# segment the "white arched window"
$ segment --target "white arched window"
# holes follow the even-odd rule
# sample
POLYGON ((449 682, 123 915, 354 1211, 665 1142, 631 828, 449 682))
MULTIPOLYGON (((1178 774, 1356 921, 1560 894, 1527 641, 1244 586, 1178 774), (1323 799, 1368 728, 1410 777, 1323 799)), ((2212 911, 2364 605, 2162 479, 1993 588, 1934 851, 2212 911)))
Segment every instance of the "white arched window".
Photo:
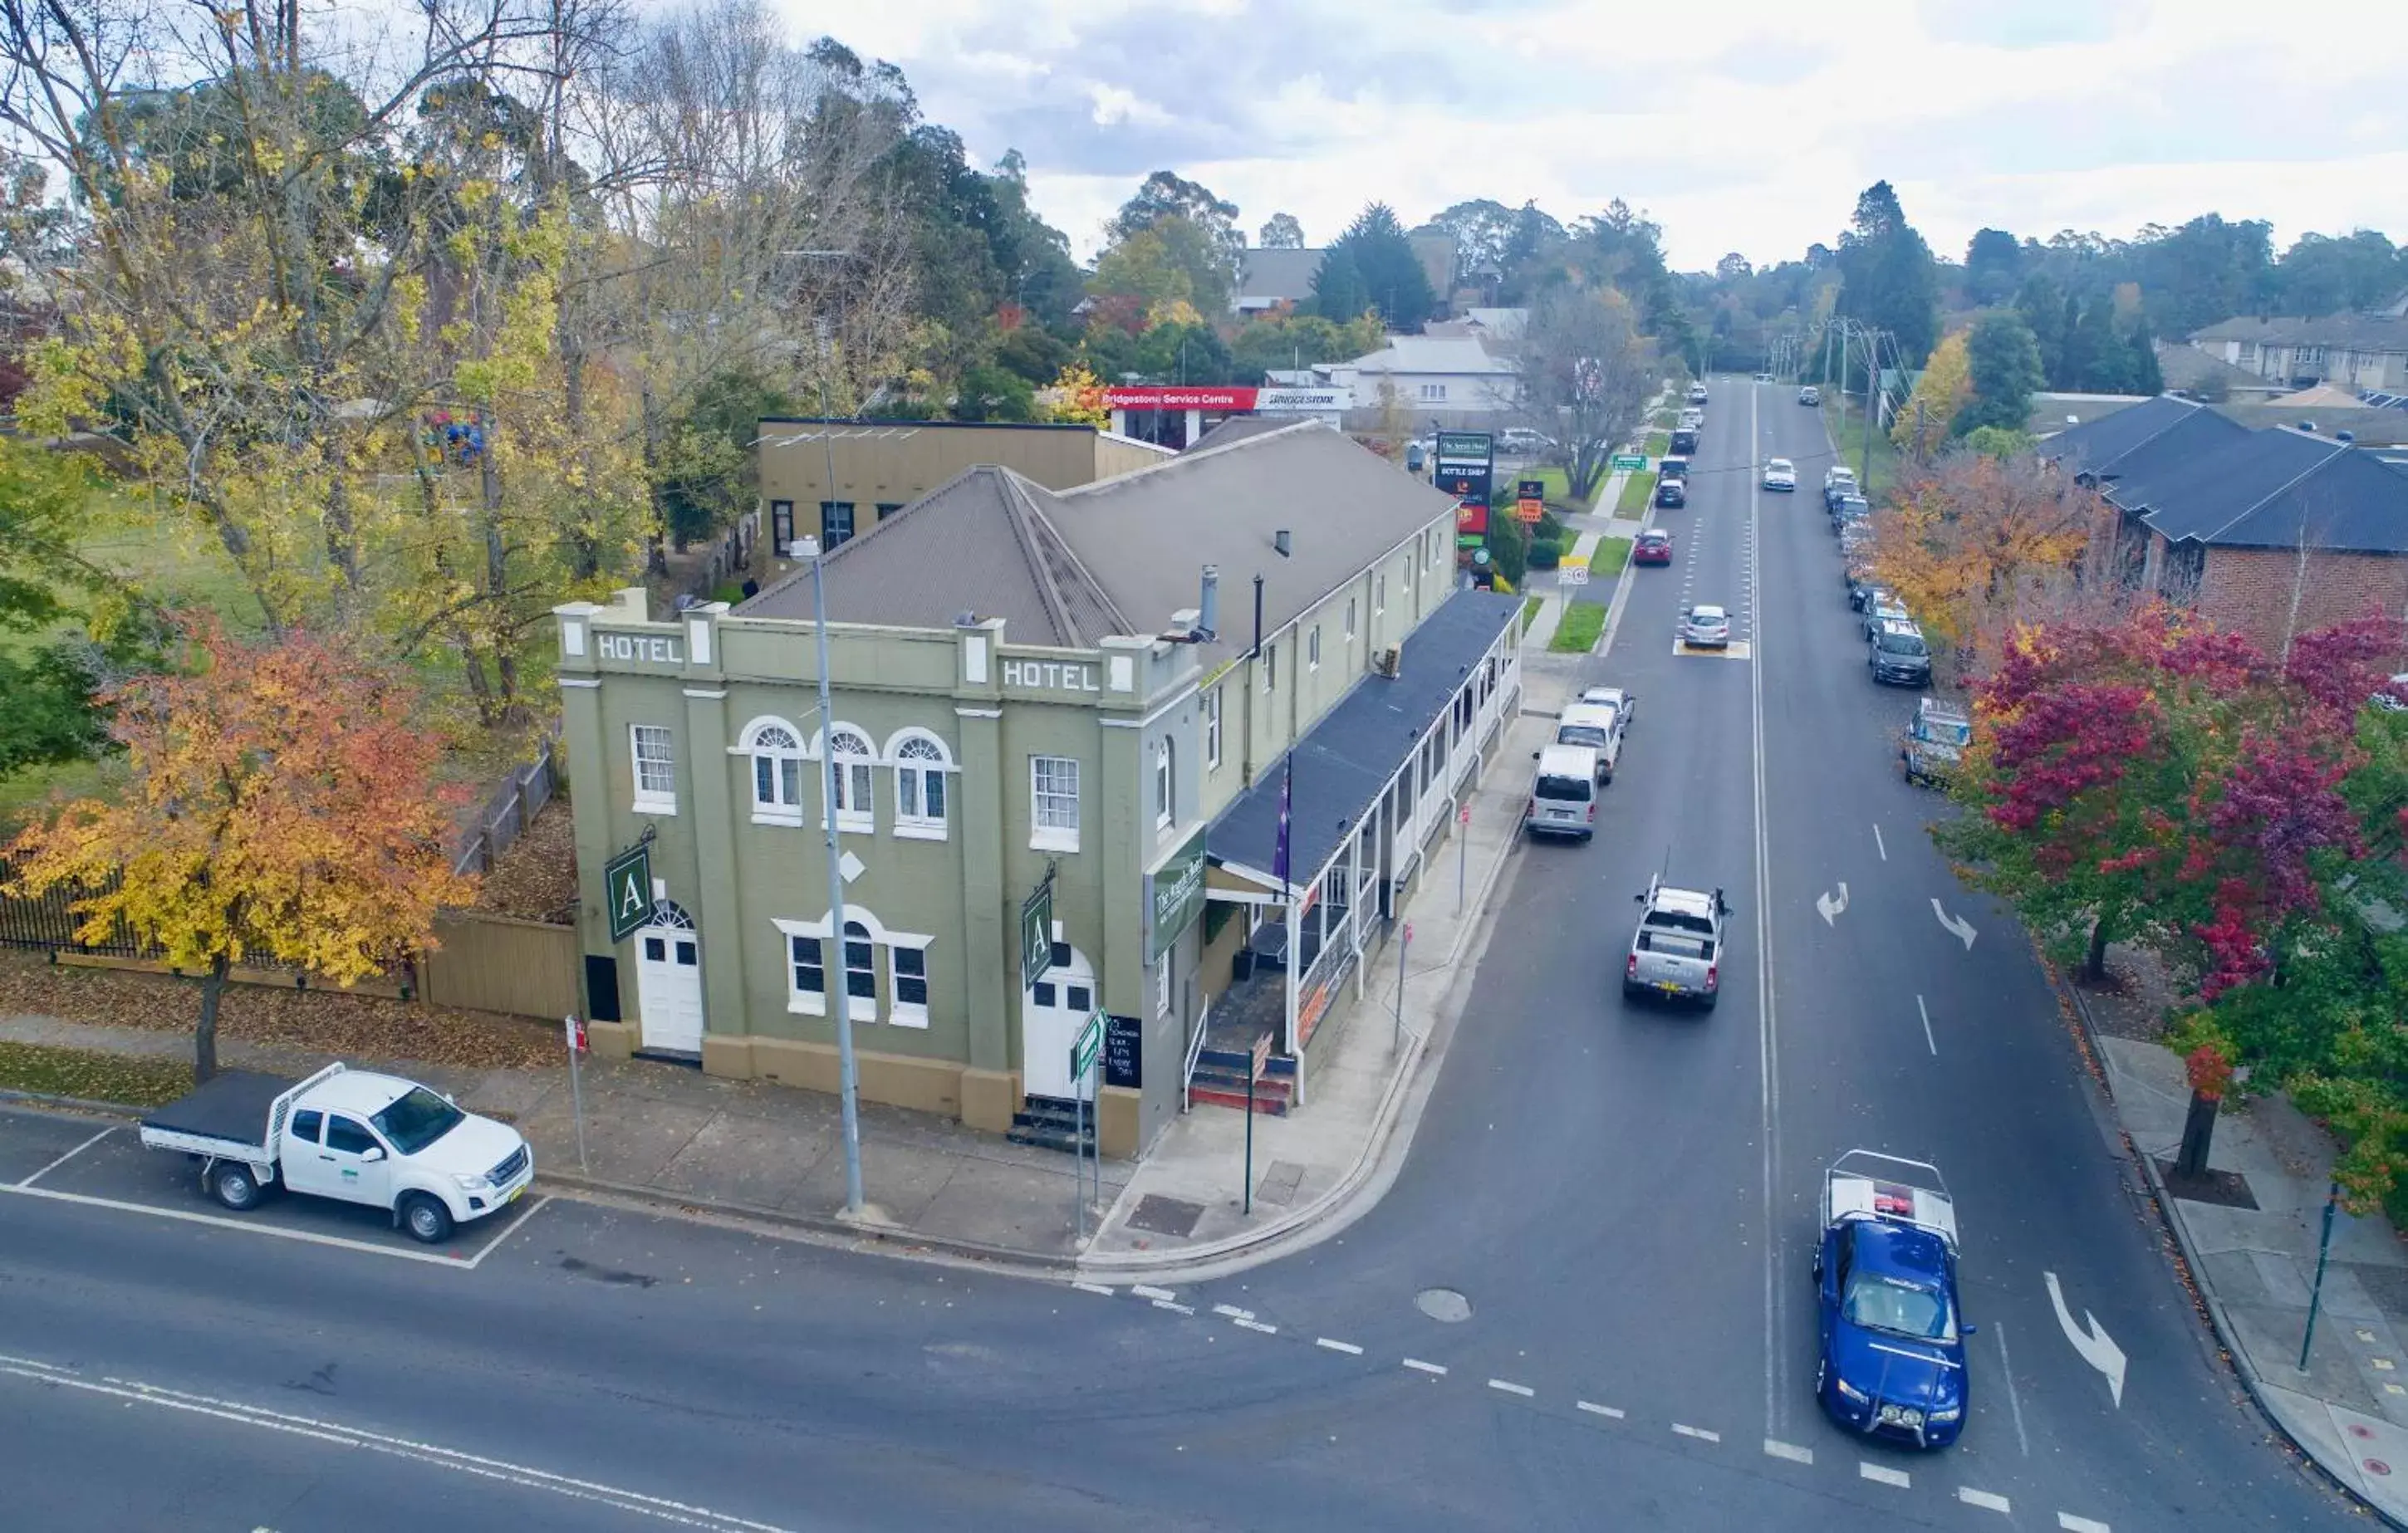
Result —
POLYGON ((824 737, 832 760, 838 828, 850 831, 867 832, 875 829, 871 796, 874 751, 867 737, 853 726, 838 723, 824 737))
POLYGON ((803 745, 796 730, 781 719, 760 719, 748 725, 737 751, 750 757, 752 819, 755 823, 797 825, 802 823, 803 745))
POLYGON ((940 840, 947 834, 952 764, 943 742, 924 730, 906 729, 888 741, 887 757, 895 767, 896 802, 895 832, 899 837, 940 840))

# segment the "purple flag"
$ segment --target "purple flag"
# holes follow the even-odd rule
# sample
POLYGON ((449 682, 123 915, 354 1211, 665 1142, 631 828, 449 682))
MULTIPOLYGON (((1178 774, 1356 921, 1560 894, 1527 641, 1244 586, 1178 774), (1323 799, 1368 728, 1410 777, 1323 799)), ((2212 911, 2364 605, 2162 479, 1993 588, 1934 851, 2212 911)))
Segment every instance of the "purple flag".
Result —
POLYGON ((1282 795, 1272 871, 1285 890, 1290 878, 1291 804, 1293 751, 1284 758, 1282 795))

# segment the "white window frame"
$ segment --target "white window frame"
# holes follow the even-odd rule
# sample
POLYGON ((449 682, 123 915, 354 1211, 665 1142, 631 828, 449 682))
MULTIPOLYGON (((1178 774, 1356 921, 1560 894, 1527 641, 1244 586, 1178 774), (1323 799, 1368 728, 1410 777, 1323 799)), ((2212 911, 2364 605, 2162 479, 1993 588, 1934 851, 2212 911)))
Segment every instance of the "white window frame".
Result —
POLYGON ((1168 829, 1176 819, 1176 774, 1174 743, 1166 737, 1156 742, 1153 773, 1153 784, 1155 800, 1154 823, 1157 831, 1168 829))
POLYGON ((1376 575, 1373 604, 1373 616, 1377 618, 1384 614, 1387 587, 1387 576, 1383 567, 1376 575))
POLYGON ((1167 950, 1156 958, 1155 978, 1155 1015, 1166 1018, 1171 1014, 1172 1004, 1173 952, 1167 950))
MULTIPOLYGON (((789 992, 788 1008, 790 1012, 820 1016, 826 1016, 826 941, 816 930, 809 931, 787 929, 784 938, 786 944, 786 981, 789 992), (822 986, 816 991, 805 990, 798 981, 796 971, 800 966, 796 944, 806 941, 814 943, 819 959, 812 967, 818 968, 822 986)), ((781 922, 781 928, 791 924, 781 922)))
POLYGON ((823 752, 832 753, 833 779, 836 785, 836 819, 838 831, 870 835, 875 830, 873 769, 878 760, 867 731, 839 721, 830 728, 824 728, 815 742, 814 757, 823 752), (859 751, 838 749, 836 741, 845 735, 859 742, 859 751))
POLYGON ((675 784, 675 732, 667 725, 630 724, 629 730, 631 758, 632 807, 637 813, 677 814, 675 784), (646 787, 646 766, 657 766, 666 775, 667 788, 646 787), (659 756, 648 759, 643 749, 648 736, 654 738, 661 750, 659 756))
POLYGON ((1308 673, 1317 673, 1321 661, 1321 625, 1316 623, 1310 628, 1307 644, 1308 673))
POLYGON ((1033 754, 1029 757, 1030 846, 1031 850, 1074 852, 1080 851, 1082 782, 1081 763, 1077 757, 1033 754), (1043 788, 1048 768, 1068 767, 1068 795, 1058 787, 1043 788), (1068 824, 1059 823, 1059 802, 1067 796, 1069 808, 1068 824))
POLYGON ((899 972, 898 961, 901 954, 908 952, 915 954, 921 971, 915 978, 924 993, 927 993, 931 982, 927 968, 926 953, 931 938, 896 933, 887 935, 886 942, 889 1004, 886 1021, 895 1025, 923 1029, 930 1026, 928 1004, 925 999, 919 1003, 909 1003, 902 999, 901 983, 906 977, 899 972))
POLYGON ((1202 705, 1207 770, 1217 770, 1223 763, 1223 705, 1221 689, 1216 686, 1203 692, 1202 705))
MULTIPOLYGON (((861 926, 872 949, 868 967, 873 981, 873 996, 867 997, 852 996, 847 988, 848 1015, 855 1022, 878 1022, 915 1028, 929 1026, 928 1005, 898 1002, 892 950, 908 949, 924 953, 935 940, 931 935, 886 929, 870 910, 848 904, 845 910, 845 923, 861 926), (886 1013, 882 1019, 875 978, 882 966, 886 974, 886 1013), (889 950, 883 959, 877 951, 889 950)), ((833 977, 828 963, 828 917, 824 914, 813 922, 773 917, 772 924, 784 935, 789 1012, 826 1016, 827 982, 832 976, 839 985, 849 984, 849 972, 842 946, 838 947, 833 977), (797 938, 818 941, 823 989, 817 993, 803 991, 796 984, 794 943, 797 938)), ((922 980, 927 977, 924 957, 922 980)))
POLYGON ((894 766, 895 806, 893 832, 897 838, 941 841, 949 836, 950 810, 953 795, 951 777, 956 770, 944 739, 928 730, 908 726, 890 738, 885 747, 885 759, 894 766), (930 783, 937 787, 939 809, 933 816, 926 811, 930 783), (934 750, 936 755, 905 755, 906 749, 914 745, 934 750), (911 791, 907 795, 907 779, 911 791))
POLYGON ((752 824, 799 827, 804 822, 803 764, 809 759, 801 730, 781 717, 765 716, 747 724, 731 753, 745 757, 752 824), (771 769, 772 799, 761 798, 761 771, 766 763, 771 769), (782 732, 793 744, 783 747, 765 742, 764 737, 772 731, 782 732))
POLYGON ((1355 637, 1357 624, 1357 598, 1350 595, 1348 599, 1343 632, 1343 637, 1350 641, 1355 637))
POLYGON ((1264 691, 1268 694, 1276 694, 1278 680, 1277 657, 1278 652, 1277 642, 1273 640, 1265 643, 1263 650, 1264 678, 1264 691))

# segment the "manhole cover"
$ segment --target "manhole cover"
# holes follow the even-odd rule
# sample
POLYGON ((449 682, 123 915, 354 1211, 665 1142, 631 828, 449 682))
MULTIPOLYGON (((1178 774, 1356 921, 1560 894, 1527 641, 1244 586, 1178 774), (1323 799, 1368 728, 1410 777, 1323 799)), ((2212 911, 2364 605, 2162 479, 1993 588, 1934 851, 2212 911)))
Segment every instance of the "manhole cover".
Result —
POLYGON ((1457 1291, 1446 1288, 1432 1288, 1422 1291, 1415 1298, 1416 1307, 1431 1318, 1445 1323, 1458 1323, 1469 1319, 1472 1309, 1468 1298, 1457 1291))
POLYGON ((1142 1196, 1127 1220, 1129 1226, 1156 1234, 1182 1239, 1190 1236, 1204 1211, 1203 1205, 1158 1195, 1142 1196))

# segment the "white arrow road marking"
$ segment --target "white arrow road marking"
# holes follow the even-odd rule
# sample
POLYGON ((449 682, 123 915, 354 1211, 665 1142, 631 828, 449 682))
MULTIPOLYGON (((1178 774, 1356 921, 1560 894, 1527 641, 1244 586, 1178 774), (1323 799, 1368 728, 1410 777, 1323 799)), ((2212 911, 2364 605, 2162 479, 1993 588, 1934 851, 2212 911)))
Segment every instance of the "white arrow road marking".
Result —
POLYGON ((1946 912, 1936 896, 1931 899, 1931 906, 1940 924, 1962 941, 1969 952, 1973 944, 1977 934, 1971 923, 1960 917, 1953 917, 1946 912))
POLYGON ((1826 921, 1827 926, 1834 924, 1836 916, 1845 911, 1849 900, 1847 884, 1842 881, 1837 884, 1838 891, 1836 899, 1829 894, 1818 895, 1815 901, 1817 910, 1826 921))
POLYGON ((2057 1317, 2068 1340, 2085 1361, 2106 1376, 2114 1403, 2120 1409, 2120 1397, 2126 1374, 2127 1357, 2087 1310, 2084 1311, 2084 1327, 2077 1327, 2063 1297, 2057 1276, 2052 1271, 2043 1271, 2044 1280, 2057 1317))

